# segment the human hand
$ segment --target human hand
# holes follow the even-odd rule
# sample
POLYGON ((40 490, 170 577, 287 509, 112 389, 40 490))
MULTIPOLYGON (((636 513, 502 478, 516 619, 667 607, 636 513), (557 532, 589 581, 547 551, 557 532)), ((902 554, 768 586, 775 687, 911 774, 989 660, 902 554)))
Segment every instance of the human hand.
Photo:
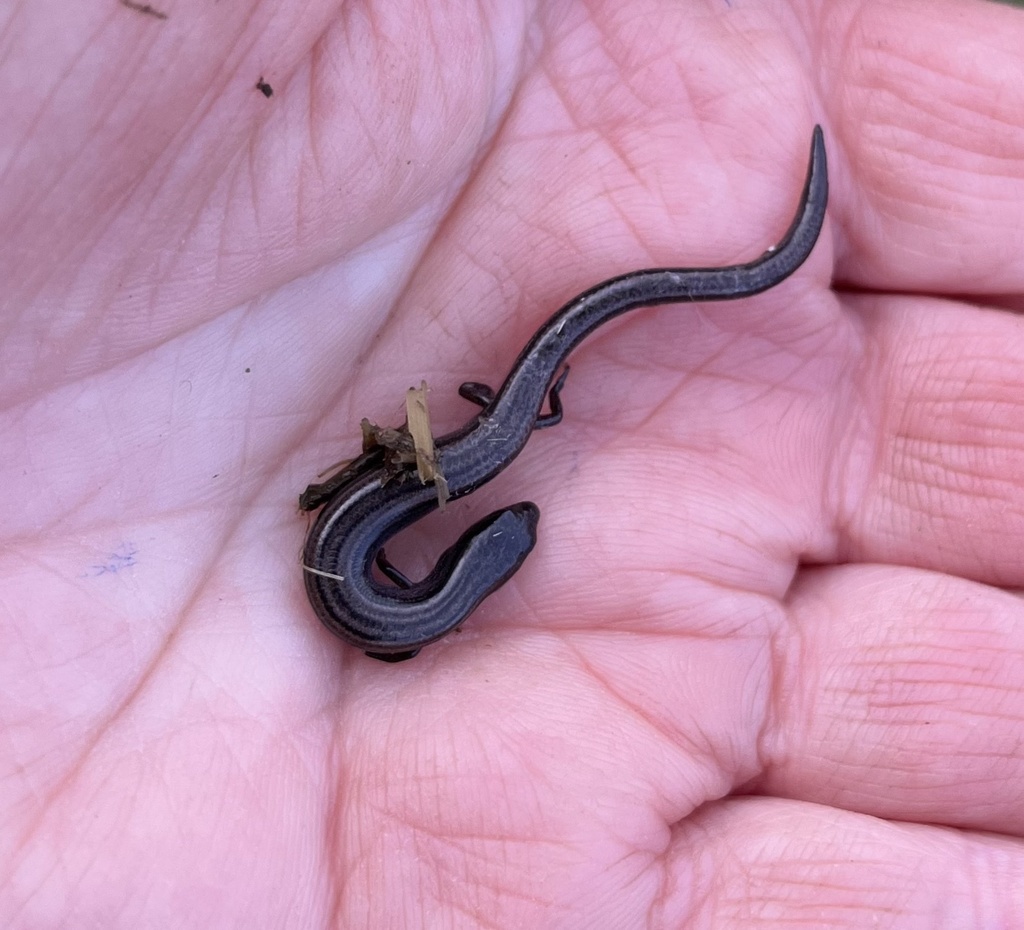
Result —
POLYGON ((1024 500, 1022 269, 1024 18, 990 3, 828 5, 827 10, 643 3, 538 10, 458 4, 386 11, 362 5, 234 8, 20 7, 7 18, 0 174, 4 508, 0 674, 4 817, 0 923, 13 926, 503 927, 897 926, 1013 926, 1021 922, 1021 601, 1024 500), (297 558, 305 526, 294 500, 316 470, 357 450, 359 418, 399 422, 404 389, 426 378, 439 433, 473 415, 454 390, 465 379, 499 382, 525 339, 568 297, 607 276, 651 265, 717 265, 754 258, 781 235, 796 203, 813 123, 824 124, 832 190, 827 226, 810 260, 792 280, 750 301, 641 311, 587 341, 574 356, 563 425, 535 437, 511 470, 405 539, 392 555, 414 574, 476 516, 526 497, 541 507, 540 543, 518 575, 453 635, 396 667, 372 661, 327 635, 307 607, 297 558))

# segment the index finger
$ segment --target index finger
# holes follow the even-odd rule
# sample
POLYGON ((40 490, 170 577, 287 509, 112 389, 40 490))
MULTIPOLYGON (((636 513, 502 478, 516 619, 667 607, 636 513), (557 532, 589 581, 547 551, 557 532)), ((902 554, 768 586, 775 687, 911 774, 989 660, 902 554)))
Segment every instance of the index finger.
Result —
POLYGON ((934 4, 878 2, 831 7, 822 32, 822 59, 831 69, 825 94, 838 102, 828 134, 836 194, 830 209, 833 220, 845 233, 845 248, 837 248, 837 283, 863 288, 963 295, 1017 295, 1024 287, 1024 120, 1024 12, 992 3, 950 2, 936 11, 934 4))

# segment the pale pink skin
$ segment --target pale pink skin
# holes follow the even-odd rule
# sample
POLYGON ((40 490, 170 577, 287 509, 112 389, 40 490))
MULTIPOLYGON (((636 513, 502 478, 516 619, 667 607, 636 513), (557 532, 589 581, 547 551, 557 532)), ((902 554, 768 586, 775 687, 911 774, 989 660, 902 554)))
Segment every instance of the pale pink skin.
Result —
POLYGON ((163 21, 119 3, 10 3, 0 24, 0 495, 0 927, 1008 928, 1024 920, 1024 496, 1024 116, 1024 12, 980 1, 570 3, 162 3, 163 21), (391 556, 416 574, 475 517, 522 498, 541 506, 540 542, 522 570, 454 635, 401 666, 376 663, 329 635, 310 613, 297 560, 307 523, 296 496, 318 471, 358 450, 359 418, 400 423, 405 389, 427 379, 436 429, 456 427, 474 411, 455 391, 462 379, 499 382, 529 334, 567 298, 602 278, 645 266, 722 264, 753 259, 782 235, 795 208, 814 122, 824 125, 833 191, 824 233, 797 277, 750 301, 641 311, 597 334, 574 355, 562 426, 534 436, 522 457, 493 484, 406 537, 391 556))

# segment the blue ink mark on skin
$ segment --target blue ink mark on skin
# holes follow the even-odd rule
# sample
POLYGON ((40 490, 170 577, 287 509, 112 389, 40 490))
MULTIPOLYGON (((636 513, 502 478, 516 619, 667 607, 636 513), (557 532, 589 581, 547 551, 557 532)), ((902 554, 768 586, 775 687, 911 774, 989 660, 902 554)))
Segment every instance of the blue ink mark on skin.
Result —
POLYGON ((89 576, 96 577, 106 574, 116 574, 127 568, 133 567, 136 563, 136 557, 138 550, 134 543, 127 542, 122 544, 110 554, 104 563, 96 564, 90 567, 89 576))

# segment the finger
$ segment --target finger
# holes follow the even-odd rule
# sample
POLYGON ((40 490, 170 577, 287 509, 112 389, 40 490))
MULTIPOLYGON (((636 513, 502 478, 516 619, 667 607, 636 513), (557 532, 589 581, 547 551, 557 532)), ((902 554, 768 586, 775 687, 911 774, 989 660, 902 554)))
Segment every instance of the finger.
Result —
POLYGON ((1018 596, 945 575, 883 566, 850 566, 804 572, 791 597, 791 636, 778 642, 781 672, 774 688, 775 702, 762 747, 766 773, 756 784, 757 791, 827 804, 881 816, 1000 831, 1024 832, 1024 756, 1019 752, 1024 725, 1024 695, 1019 684, 1024 653, 1024 604, 1018 596))
POLYGON ((860 928, 878 926, 932 930, 938 927, 1017 927, 1024 921, 1024 898, 1020 891, 1024 865, 1024 852, 1018 842, 1000 837, 973 835, 938 828, 894 823, 809 805, 767 799, 737 799, 711 806, 677 828, 668 855, 677 861, 655 926, 713 927, 719 930, 797 927, 860 928))
POLYGON ((887 562, 933 568, 1004 586, 1024 586, 1024 561, 1019 556, 1024 537, 1024 321, 1009 314, 934 301, 863 297, 848 301, 863 321, 867 361, 860 378, 861 415, 853 415, 849 447, 869 450, 843 457, 841 487, 852 493, 853 505, 839 512, 839 554, 843 561, 887 562))
POLYGON ((822 33, 824 80, 843 90, 826 98, 837 103, 830 120, 833 185, 832 217, 846 230, 846 244, 836 278, 870 288, 985 294, 1018 293, 1024 286, 1024 229, 1019 220, 1024 197, 1024 137, 1019 116, 1024 109, 1024 15, 994 3, 952 2, 943 4, 943 15, 936 15, 932 3, 878 1, 835 8, 822 33))

